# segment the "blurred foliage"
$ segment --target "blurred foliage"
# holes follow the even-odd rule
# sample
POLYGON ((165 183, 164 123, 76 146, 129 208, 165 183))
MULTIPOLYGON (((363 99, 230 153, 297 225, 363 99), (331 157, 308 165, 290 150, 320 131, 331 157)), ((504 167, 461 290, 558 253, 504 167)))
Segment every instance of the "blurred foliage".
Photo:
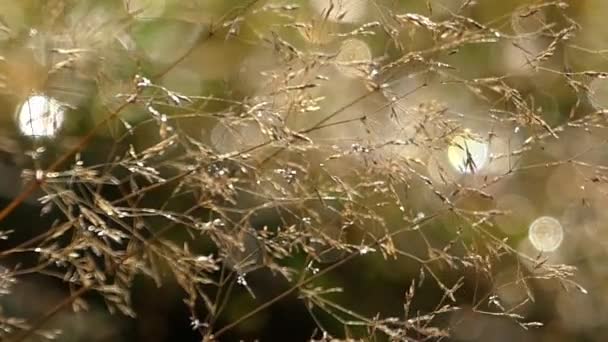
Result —
POLYGON ((0 240, 0 336, 2 340, 117 341, 223 340, 402 341, 605 341, 608 336, 606 275, 608 163, 605 135, 608 100, 607 40, 603 1, 339 0, 80 0, 0 0, 0 240))

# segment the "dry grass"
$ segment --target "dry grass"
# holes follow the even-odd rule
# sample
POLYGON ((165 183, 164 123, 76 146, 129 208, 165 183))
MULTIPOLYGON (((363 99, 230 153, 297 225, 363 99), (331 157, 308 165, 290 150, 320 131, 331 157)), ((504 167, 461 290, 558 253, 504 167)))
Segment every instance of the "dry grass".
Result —
MULTIPOLYGON (((165 59, 162 40, 152 56, 143 48, 127 48, 136 16, 117 10, 87 30, 78 15, 93 16, 70 1, 52 1, 56 8, 43 27, 55 33, 41 75, 30 75, 39 91, 52 88, 61 78, 88 80, 100 102, 90 111, 95 115, 85 133, 58 135, 55 149, 50 139, 31 139, 31 151, 23 174, 25 190, 0 212, 0 222, 38 191, 43 215, 54 215, 55 221, 24 243, 13 228, 3 226, 1 258, 8 261, 0 276, 1 295, 9 297, 22 278, 33 274, 60 279, 72 294, 36 317, 12 317, 0 310, 0 337, 15 342, 34 336, 54 338, 61 333, 46 323, 65 309, 86 310, 88 294, 99 295, 109 311, 135 317, 131 299, 134 280, 142 274, 160 284, 175 282, 182 288, 192 324, 204 341, 216 340, 283 298, 297 294, 317 326, 311 341, 363 340, 422 341, 446 339, 455 327, 445 322, 460 310, 514 321, 524 330, 543 326, 523 313, 535 301, 534 284, 549 282, 587 293, 576 281, 575 267, 549 261, 544 253, 523 251, 516 243, 523 237, 506 233, 498 227, 521 214, 498 206, 506 189, 539 177, 538 172, 572 166, 584 181, 577 186, 603 186, 608 168, 587 155, 606 142, 600 138, 588 149, 554 158, 541 152, 570 132, 584 132, 596 137, 605 129, 605 109, 591 106, 593 80, 606 78, 606 72, 582 69, 568 55, 602 59, 605 52, 583 47, 576 38, 583 28, 573 18, 566 2, 546 1, 514 7, 496 15, 476 15, 477 2, 464 0, 449 8, 430 0, 411 12, 396 1, 328 1, 323 12, 303 2, 253 0, 221 12, 203 24, 195 18, 180 19, 197 23, 194 43, 165 59), (361 314, 357 303, 338 301, 336 293, 349 293, 349 286, 325 287, 327 277, 355 259, 376 258, 403 266, 404 271, 394 271, 412 285, 403 289, 401 314, 393 316, 361 314), (185 64, 199 76, 225 72, 224 81, 212 91, 189 94, 166 85, 167 76, 185 64), (291 287, 265 302, 258 299, 248 275, 262 268, 290 282, 291 287), (247 290, 256 307, 237 317, 225 315, 235 288, 247 290), (511 285, 526 293, 515 302, 503 303, 498 293, 511 285), (107 157, 83 158, 98 139, 105 141, 107 157), (414 304, 420 290, 440 288, 432 303, 414 304), (550 111, 555 95, 569 98, 558 105, 561 116, 550 111), (506 265, 512 269, 512 279, 495 280, 506 265), (350 7, 347 3, 366 7, 362 18, 350 7), (493 60, 512 52, 503 66, 493 60), (206 57, 217 65, 199 65, 206 57), (246 56, 230 56, 236 51, 247 51, 246 56)), ((25 34, 4 24, 15 43, 25 34)), ((18 68, 0 70, 5 79, 15 78, 18 68)), ((4 91, 17 97, 32 86, 4 91)))

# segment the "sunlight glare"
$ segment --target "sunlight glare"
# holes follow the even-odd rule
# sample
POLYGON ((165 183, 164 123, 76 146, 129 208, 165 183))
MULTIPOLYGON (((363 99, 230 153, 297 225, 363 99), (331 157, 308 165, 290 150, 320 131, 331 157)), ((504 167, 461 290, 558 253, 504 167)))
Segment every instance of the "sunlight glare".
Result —
POLYGON ((453 138, 447 150, 448 159, 453 168, 460 173, 464 174, 475 173, 479 170, 484 167, 488 160, 488 145, 484 142, 471 138, 466 135, 459 135, 453 138))
POLYGON ((17 114, 17 119, 20 130, 25 135, 33 137, 53 137, 61 127, 64 121, 65 106, 55 99, 40 95, 35 95, 28 98, 20 107, 17 114))

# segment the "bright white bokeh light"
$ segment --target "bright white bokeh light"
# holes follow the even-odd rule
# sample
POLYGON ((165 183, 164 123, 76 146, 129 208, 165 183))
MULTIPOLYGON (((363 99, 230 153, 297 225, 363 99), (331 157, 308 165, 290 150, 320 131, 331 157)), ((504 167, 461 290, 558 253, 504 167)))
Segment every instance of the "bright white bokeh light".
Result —
POLYGON ((534 248, 542 252, 551 252, 556 250, 562 243, 564 235, 563 229, 561 223, 555 218, 547 216, 539 217, 530 225, 528 235, 530 241, 534 248))
POLYGON ((327 19, 335 22, 354 23, 362 21, 368 11, 367 0, 311 0, 310 2, 313 9, 320 15, 325 16, 327 15, 327 19))
POLYGON ((447 151, 447 154, 449 162, 454 169, 460 173, 464 174, 475 173, 485 166, 488 160, 489 154, 488 144, 479 140, 473 138, 468 135, 458 135, 452 139, 447 151))
POLYGON ((55 99, 41 95, 33 95, 26 100, 19 108, 17 115, 17 120, 19 128, 24 135, 35 137, 53 137, 63 125, 65 113, 65 106, 55 99))

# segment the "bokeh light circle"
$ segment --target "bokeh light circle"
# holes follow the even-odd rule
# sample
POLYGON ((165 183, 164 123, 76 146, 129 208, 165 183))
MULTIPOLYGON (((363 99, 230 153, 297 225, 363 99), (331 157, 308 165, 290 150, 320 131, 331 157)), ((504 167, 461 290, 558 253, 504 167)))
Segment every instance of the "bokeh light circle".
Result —
POLYGON ((59 130, 63 124, 65 113, 65 107, 61 102, 49 97, 41 95, 33 95, 26 100, 19 108, 17 112, 17 120, 20 131, 25 135, 32 137, 53 137, 59 130))
POLYGON ((489 153, 488 145, 484 142, 465 135, 458 135, 453 138, 447 150, 447 154, 449 162, 454 169, 460 173, 465 174, 475 173, 484 167, 488 161, 489 153))
POLYGON ((542 252, 548 252, 555 251, 562 243, 564 235, 563 228, 560 222, 555 218, 547 216, 543 216, 538 218, 530 224, 528 235, 530 241, 535 249, 542 252))

